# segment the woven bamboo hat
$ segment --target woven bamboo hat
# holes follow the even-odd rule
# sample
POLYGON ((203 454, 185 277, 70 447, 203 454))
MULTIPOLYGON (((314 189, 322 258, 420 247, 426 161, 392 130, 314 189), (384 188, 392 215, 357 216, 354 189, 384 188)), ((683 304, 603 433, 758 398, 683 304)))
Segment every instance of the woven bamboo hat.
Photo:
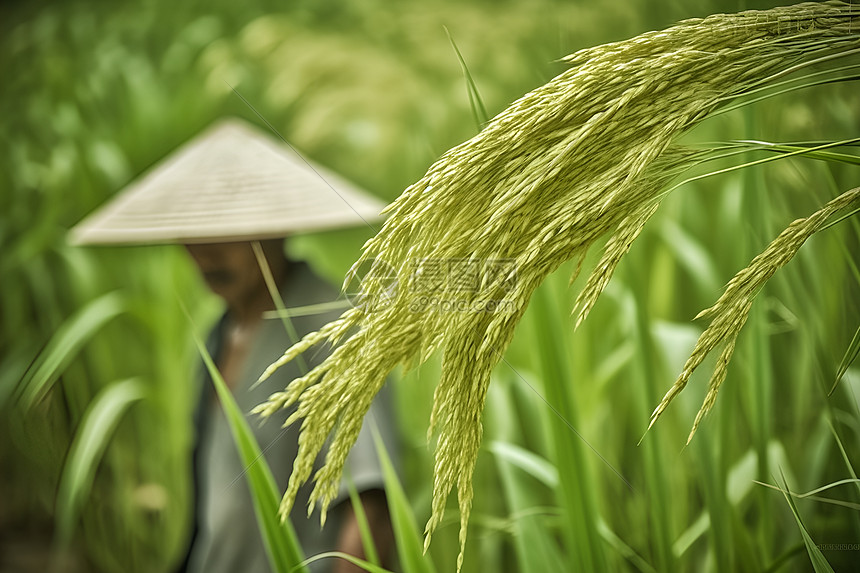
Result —
POLYGON ((218 122, 154 166, 149 171, 71 229, 70 242, 80 245, 97 245, 224 242, 284 237, 296 233, 364 225, 379 220, 383 203, 338 175, 299 156, 295 152, 249 124, 236 119, 226 119, 218 122))

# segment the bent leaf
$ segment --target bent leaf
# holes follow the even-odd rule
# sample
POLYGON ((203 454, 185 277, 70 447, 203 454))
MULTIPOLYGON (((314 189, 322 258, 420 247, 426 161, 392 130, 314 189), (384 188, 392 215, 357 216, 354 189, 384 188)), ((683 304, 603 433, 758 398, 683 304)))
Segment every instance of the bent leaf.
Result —
POLYGON ((58 329, 19 384, 16 394, 17 399, 25 410, 29 409, 44 396, 79 350, 85 345, 87 341, 109 321, 127 310, 125 298, 119 292, 111 292, 92 301, 68 318, 58 329))
POLYGON ((145 387, 140 379, 132 378, 110 384, 98 393, 87 408, 73 441, 60 480, 56 504, 56 518, 59 540, 64 545, 71 541, 73 530, 83 504, 91 488, 98 464, 117 425, 126 411, 132 404, 145 396, 145 387))
POLYGON ((302 564, 303 555, 294 530, 288 516, 278 518, 279 495, 275 480, 252 431, 244 415, 238 407, 232 394, 220 374, 202 340, 195 335, 195 339, 198 349, 212 380, 229 425, 242 462, 247 470, 245 474, 249 486, 257 520, 272 568, 279 573, 294 571, 307 572, 302 564))

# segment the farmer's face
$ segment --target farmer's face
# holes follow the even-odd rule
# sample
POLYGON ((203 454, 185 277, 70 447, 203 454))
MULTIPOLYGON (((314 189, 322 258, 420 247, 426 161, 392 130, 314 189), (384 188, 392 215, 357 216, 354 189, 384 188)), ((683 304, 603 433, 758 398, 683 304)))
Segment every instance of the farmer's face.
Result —
POLYGON ((266 289, 264 280, 250 242, 186 245, 186 248, 200 270, 205 281, 212 291, 223 298, 230 307, 240 306, 266 289))

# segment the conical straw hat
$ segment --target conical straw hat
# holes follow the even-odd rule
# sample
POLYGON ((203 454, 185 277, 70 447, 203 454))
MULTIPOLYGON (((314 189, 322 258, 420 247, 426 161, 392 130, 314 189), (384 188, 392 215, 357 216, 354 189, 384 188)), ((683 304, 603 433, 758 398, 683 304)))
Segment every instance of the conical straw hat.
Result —
POLYGON ((379 220, 383 203, 336 174, 299 156, 296 152, 243 121, 228 119, 217 123, 164 159, 72 229, 69 237, 73 244, 104 244, 205 243, 277 238, 297 233, 372 224, 379 220))

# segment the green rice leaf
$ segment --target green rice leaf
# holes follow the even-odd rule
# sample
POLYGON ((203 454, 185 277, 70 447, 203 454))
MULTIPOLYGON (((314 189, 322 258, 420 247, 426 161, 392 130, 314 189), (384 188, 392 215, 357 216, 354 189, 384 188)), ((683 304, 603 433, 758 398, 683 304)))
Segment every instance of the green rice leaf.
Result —
MULTIPOLYGON (((815 494, 846 484, 860 484, 860 480, 856 479, 843 479, 820 487, 805 493, 801 493, 789 492, 792 497, 799 499, 808 499, 821 502, 848 508, 856 510, 860 510, 860 504, 837 499, 820 496, 815 494)), ((781 491, 780 488, 764 482, 753 480, 756 483, 765 487, 781 491)))
POLYGON ((386 493, 394 535, 401 566, 405 573, 433 573, 435 569, 430 559, 424 554, 426 547, 422 550, 421 537, 414 519, 411 506, 400 483, 383 441, 376 426, 371 425, 378 457, 382 468, 386 493))
POLYGON ((95 333, 99 331, 107 322, 126 311, 127 307, 126 299, 117 291, 104 295, 90 302, 67 319, 58 329, 19 384, 16 394, 16 398, 24 410, 28 410, 43 397, 77 353, 95 333))
POLYGON ((539 372, 543 380, 546 393, 545 400, 553 408, 549 424, 560 485, 556 489, 563 517, 562 530, 566 544, 574 554, 569 556, 574 569, 595 572, 608 570, 603 542, 597 530, 597 523, 600 518, 593 494, 595 486, 590 475, 585 457, 589 451, 597 453, 576 430, 577 414, 571 385, 566 382, 573 379, 563 343, 564 337, 557 334, 564 331, 563 319, 565 315, 553 294, 551 281, 536 291, 532 301, 537 338, 539 372))
POLYGON ((656 569, 646 561, 633 549, 611 530, 602 519, 598 521, 598 530, 602 538, 623 557, 638 570, 644 573, 656 573, 656 569))
MULTIPOLYGON (((346 560, 353 564, 362 568, 369 573, 391 573, 390 571, 378 565, 343 552, 334 551, 321 553, 304 560, 301 564, 305 566, 320 560, 332 558, 338 558, 346 560)), ((295 568, 291 571, 296 571, 299 569, 295 568)))
POLYGON ((544 458, 515 444, 501 441, 495 441, 489 444, 488 449, 501 459, 527 473, 550 488, 557 488, 559 481, 558 470, 551 462, 544 458))
MULTIPOLYGON (((511 534, 519 571, 561 571, 566 569, 566 562, 554 538, 554 529, 550 524, 556 521, 553 514, 540 510, 540 505, 546 494, 546 489, 536 486, 535 479, 544 481, 551 492, 558 488, 559 480, 558 472, 552 464, 540 456, 510 442, 498 440, 489 444, 488 449, 495 454, 497 474, 501 483, 509 523, 506 528, 511 534)), ((500 382, 490 391, 490 403, 487 415, 489 425, 495 434, 504 439, 515 439, 518 424, 514 397, 500 382)))
POLYGON ((791 79, 753 90, 749 90, 745 95, 752 95, 753 93, 766 92, 753 98, 743 100, 737 103, 718 110, 714 115, 726 113, 761 101, 805 88, 844 82, 860 80, 860 74, 854 73, 846 73, 856 70, 860 65, 852 64, 829 70, 811 73, 801 77, 791 79))
POLYGON ((203 341, 195 335, 195 342, 212 380, 229 425, 243 464, 247 469, 246 476, 250 490, 256 516, 270 563, 274 571, 281 573, 292 571, 307 571, 302 564, 303 556, 295 532, 287 516, 279 518, 278 514, 279 502, 279 492, 272 474, 245 416, 241 411, 213 361, 203 341))
POLYGON ((464 59, 451 34, 446 26, 445 31, 460 63, 466 82, 468 96, 473 117, 476 123, 476 126, 479 132, 488 121, 489 117, 475 82, 464 59))
MULTIPOLYGON (((783 153, 790 153, 814 159, 832 162, 844 163, 846 164, 860 166, 860 156, 850 154, 819 150, 796 145, 771 143, 758 141, 750 141, 749 143, 756 144, 758 149, 783 153)), ((852 143, 857 143, 857 140, 852 140, 852 143)))
POLYGON ((9 351, 4 358, 4 366, 0 373, 0 408, 1 410, 16 390, 23 377, 31 367, 34 357, 38 355, 33 345, 24 340, 19 340, 17 344, 9 351))
POLYGON ((358 525, 364 551, 369 561, 374 565, 380 566, 380 562, 377 550, 361 499, 350 476, 347 476, 347 482, 350 499, 355 517, 358 525))
POLYGON ((781 479, 779 484, 779 488, 783 494, 790 508, 797 525, 800 531, 805 546, 809 555, 813 568, 816 573, 834 573, 832 568, 821 552, 817 545, 810 536, 803 523, 800 515, 786 482, 783 474, 781 472, 781 479))
MULTIPOLYGON (((260 241, 254 241, 250 244, 264 279, 268 291, 276 307, 276 312, 278 317, 281 321, 287 335, 292 343, 299 342, 299 337, 291 319, 291 315, 286 309, 279 290, 272 273, 260 241)), ((303 374, 307 373, 308 369, 303 356, 298 356, 297 361, 299 371, 303 374)), ((255 387, 260 383, 258 382, 251 386, 255 387)))
POLYGON ((853 478, 859 493, 860 491, 860 481, 855 470, 842 441, 835 427, 832 423, 828 422, 838 448, 839 448, 841 456, 851 477, 853 478))
POLYGON ((834 384, 828 394, 832 394, 835 390, 839 382, 845 374, 860 352, 860 325, 856 331, 841 361, 837 371, 834 384))
MULTIPOLYGON (((813 154, 820 153, 824 150, 849 145, 854 145, 860 142, 860 138, 852 138, 844 140, 823 142, 812 147, 800 147, 791 151, 786 150, 780 155, 768 157, 740 164, 684 179, 661 193, 664 196, 676 189, 689 183, 707 178, 732 172, 758 165, 774 162, 789 157, 802 156, 810 156, 813 154)), ((711 157, 711 159, 725 157, 725 155, 711 157)), ((737 153, 736 151, 728 155, 737 153)))
POLYGON ((71 541, 75 526, 85 500, 90 491, 99 462, 117 425, 126 411, 132 404, 145 397, 146 389, 141 380, 137 378, 130 378, 109 384, 95 396, 86 411, 72 443, 60 480, 56 503, 57 534, 61 544, 66 545, 71 541))
MULTIPOLYGON (((819 230, 819 232, 824 230, 837 224, 859 213, 860 213, 860 206, 845 213, 823 225, 819 230)), ((854 265, 853 261, 849 261, 850 265, 854 265)))

